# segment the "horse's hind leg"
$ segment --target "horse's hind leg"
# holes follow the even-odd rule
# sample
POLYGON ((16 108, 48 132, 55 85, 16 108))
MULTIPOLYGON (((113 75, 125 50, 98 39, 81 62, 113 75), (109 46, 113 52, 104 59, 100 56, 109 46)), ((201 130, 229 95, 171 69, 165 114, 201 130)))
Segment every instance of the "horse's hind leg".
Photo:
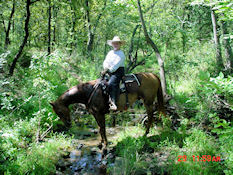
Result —
POLYGON ((147 105, 149 104, 145 104, 146 109, 148 117, 148 124, 147 122, 145 137, 149 132, 150 128, 154 120, 153 115, 153 111, 154 113, 153 108, 153 103, 151 104, 147 105))

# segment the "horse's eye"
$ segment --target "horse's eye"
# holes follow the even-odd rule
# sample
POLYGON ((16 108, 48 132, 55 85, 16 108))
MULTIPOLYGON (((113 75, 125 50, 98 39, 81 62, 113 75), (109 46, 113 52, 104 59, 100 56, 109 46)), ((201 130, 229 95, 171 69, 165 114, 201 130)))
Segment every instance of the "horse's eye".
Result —
POLYGON ((57 111, 57 115, 62 115, 63 113, 59 111, 58 113, 57 111))

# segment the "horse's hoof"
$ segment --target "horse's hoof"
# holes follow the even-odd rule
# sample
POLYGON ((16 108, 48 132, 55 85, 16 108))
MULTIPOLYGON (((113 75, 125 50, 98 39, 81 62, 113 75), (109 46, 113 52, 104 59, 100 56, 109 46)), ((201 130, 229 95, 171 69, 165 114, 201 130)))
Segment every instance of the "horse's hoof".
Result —
POLYGON ((147 134, 150 132, 146 132, 143 136, 143 137, 147 137, 147 134))
POLYGON ((102 143, 99 143, 97 147, 101 150, 103 147, 102 143))
POLYGON ((107 155, 107 148, 104 148, 103 150, 103 154, 106 155, 107 155))
POLYGON ((104 148, 102 151, 102 159, 104 159, 106 157, 107 153, 107 148, 104 148))

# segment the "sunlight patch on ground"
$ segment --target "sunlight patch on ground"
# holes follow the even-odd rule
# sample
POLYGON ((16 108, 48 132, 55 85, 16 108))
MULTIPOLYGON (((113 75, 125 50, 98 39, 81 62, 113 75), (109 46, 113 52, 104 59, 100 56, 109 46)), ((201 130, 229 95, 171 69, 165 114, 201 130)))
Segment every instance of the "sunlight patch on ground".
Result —
MULTIPOLYGON (((114 137, 112 137, 112 141, 115 143, 122 141, 124 138, 128 137, 132 137, 137 138, 144 135, 145 133, 145 127, 141 126, 143 125, 140 125, 136 126, 127 126, 114 137)), ((156 128, 152 128, 151 127, 150 132, 147 136, 147 137, 152 135, 156 135, 158 134, 158 130, 157 132, 156 128)))

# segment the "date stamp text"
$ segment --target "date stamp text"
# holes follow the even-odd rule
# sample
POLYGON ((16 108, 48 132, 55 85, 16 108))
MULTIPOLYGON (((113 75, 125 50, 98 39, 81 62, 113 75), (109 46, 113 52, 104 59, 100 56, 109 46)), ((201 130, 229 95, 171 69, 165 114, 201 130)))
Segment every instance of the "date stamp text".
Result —
POLYGON ((187 162, 185 161, 190 160, 194 162, 220 162, 221 160, 220 156, 214 156, 208 155, 196 156, 194 155, 190 157, 188 157, 185 155, 178 155, 178 162, 187 162))

